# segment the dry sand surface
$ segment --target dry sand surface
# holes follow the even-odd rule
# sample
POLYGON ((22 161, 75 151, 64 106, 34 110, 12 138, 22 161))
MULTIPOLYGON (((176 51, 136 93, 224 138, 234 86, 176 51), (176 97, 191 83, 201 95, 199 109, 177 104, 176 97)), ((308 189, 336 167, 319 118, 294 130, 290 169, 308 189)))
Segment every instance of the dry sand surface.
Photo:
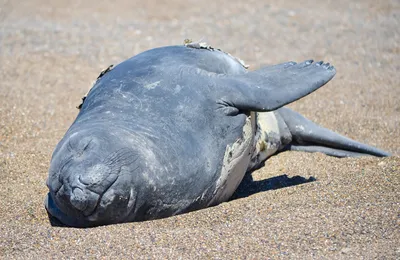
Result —
POLYGON ((348 259, 361 258, 400 259, 400 177, 400 1, 364 1, 314 1, 276 0, 268 4, 263 1, 157 1, 73 1, 37 0, 23 1, 0 1, 0 258, 83 258, 112 257, 133 258, 208 258, 224 259, 311 258, 348 259), (337 74, 333 81, 313 94, 290 106, 323 126, 355 139, 392 152, 395 156, 388 158, 337 159, 320 154, 286 152, 270 158, 263 168, 248 176, 233 200, 215 207, 161 220, 108 226, 89 229, 57 228, 49 224, 43 202, 47 189, 45 182, 52 150, 75 118, 80 100, 101 70, 149 48, 182 43, 185 38, 202 39, 241 58, 254 69, 260 66, 291 60, 300 61, 310 58, 328 60, 336 66, 337 74), (312 176, 316 181, 304 182, 312 176))

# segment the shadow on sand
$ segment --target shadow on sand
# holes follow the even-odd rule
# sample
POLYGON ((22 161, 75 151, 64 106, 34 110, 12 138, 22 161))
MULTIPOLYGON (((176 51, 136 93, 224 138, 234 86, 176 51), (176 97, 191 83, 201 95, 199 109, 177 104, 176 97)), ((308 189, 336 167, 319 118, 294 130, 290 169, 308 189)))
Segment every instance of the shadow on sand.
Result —
MULTIPOLYGON (((247 173, 237 189, 230 199, 230 201, 238 199, 247 197, 260 192, 279 189, 302 184, 310 182, 316 181, 316 178, 312 177, 306 178, 299 176, 289 177, 285 174, 267 179, 258 181, 254 181, 251 173, 247 173)), ((57 227, 68 227, 60 222, 59 220, 49 214, 48 213, 49 220, 52 226, 57 227)))
POLYGON ((253 177, 252 177, 251 173, 247 173, 239 186, 235 192, 229 200, 233 200, 247 197, 260 192, 279 189, 302 184, 310 182, 316 181, 316 178, 312 177, 306 178, 300 176, 288 177, 286 174, 259 181, 254 181, 253 177))

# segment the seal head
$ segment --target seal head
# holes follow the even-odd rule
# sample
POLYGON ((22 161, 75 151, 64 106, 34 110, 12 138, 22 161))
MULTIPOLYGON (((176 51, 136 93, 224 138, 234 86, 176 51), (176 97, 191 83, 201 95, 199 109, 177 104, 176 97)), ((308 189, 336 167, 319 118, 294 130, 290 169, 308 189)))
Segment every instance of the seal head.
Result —
POLYGON ((123 221, 131 212, 134 207, 136 196, 133 172, 139 171, 141 167, 140 155, 133 149, 125 145, 131 138, 116 129, 112 132, 107 132, 92 123, 92 128, 81 128, 77 127, 71 128, 59 144, 54 152, 49 171, 49 176, 47 182, 49 193, 46 199, 46 207, 50 213, 62 222, 69 225, 78 226, 97 225, 108 222, 116 223, 123 221))

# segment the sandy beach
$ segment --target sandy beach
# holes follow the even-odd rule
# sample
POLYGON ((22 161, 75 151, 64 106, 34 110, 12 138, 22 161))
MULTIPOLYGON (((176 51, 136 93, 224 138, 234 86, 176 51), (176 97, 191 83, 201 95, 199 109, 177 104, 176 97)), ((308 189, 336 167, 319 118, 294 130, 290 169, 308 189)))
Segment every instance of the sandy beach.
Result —
POLYGON ((368 1, 309 1, 301 3, 293 0, 261 1, 98 1, 49 1, 45 0, 17 1, 0 0, 0 259, 71 258, 224 259, 400 259, 400 2, 396 0, 368 1), (337 68, 336 77, 328 84, 290 107, 323 126, 354 139, 391 152, 394 156, 386 158, 367 157, 338 159, 318 153, 284 152, 270 158, 262 168, 247 176, 232 200, 214 207, 160 220, 83 229, 51 227, 43 203, 47 190, 45 183, 52 151, 78 113, 76 106, 101 71, 145 50, 160 46, 182 44, 185 38, 205 41, 244 60, 253 69, 269 64, 310 59, 329 61, 337 68))

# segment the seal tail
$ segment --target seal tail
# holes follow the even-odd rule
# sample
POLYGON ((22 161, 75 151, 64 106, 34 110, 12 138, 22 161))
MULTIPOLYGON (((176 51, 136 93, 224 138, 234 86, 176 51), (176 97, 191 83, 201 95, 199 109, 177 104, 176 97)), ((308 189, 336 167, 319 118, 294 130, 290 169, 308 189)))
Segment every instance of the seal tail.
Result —
POLYGON ((390 156, 391 154, 371 146, 358 142, 322 127, 309 120, 298 113, 287 108, 280 108, 278 111, 284 120, 292 135, 292 142, 286 146, 285 146, 283 150, 289 150, 311 152, 320 152, 331 156, 340 157, 356 157, 370 155, 380 157, 390 156))

